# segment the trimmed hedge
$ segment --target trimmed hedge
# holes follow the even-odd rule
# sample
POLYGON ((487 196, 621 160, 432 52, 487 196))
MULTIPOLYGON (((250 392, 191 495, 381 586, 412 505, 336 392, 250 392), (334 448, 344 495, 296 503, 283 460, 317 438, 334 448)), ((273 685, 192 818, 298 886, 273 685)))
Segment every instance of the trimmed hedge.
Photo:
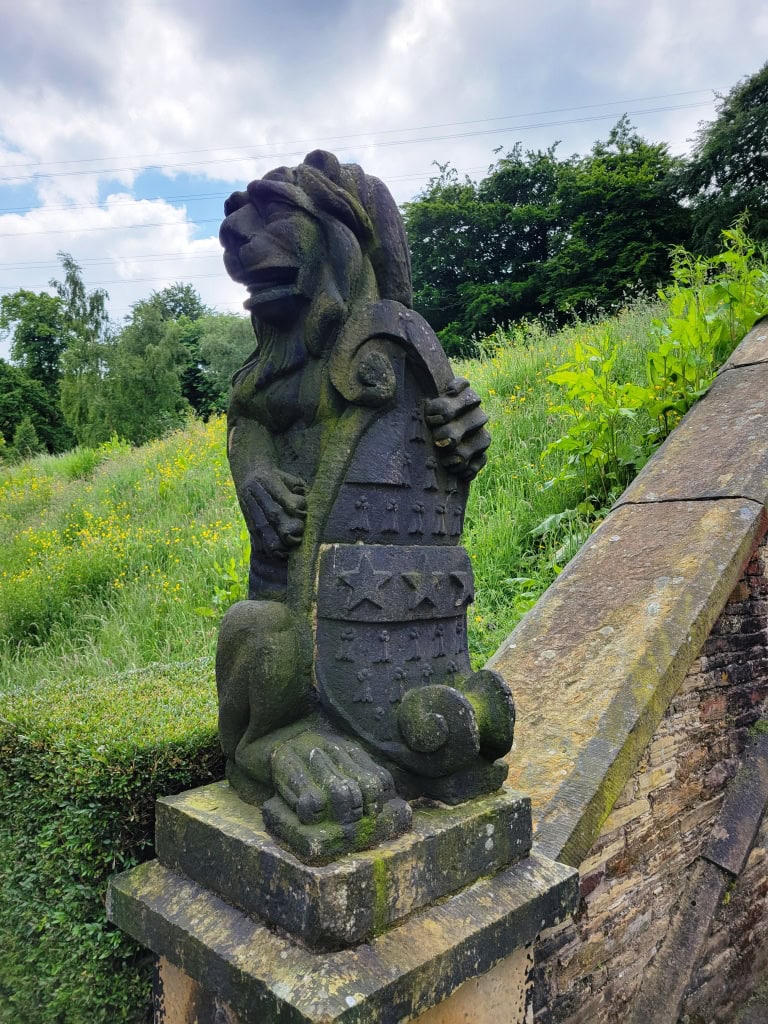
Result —
POLYGON ((133 1024, 150 1020, 150 954, 106 922, 104 905, 107 877, 152 857, 155 797, 176 792, 222 777, 223 765, 216 735, 216 695, 211 661, 207 660, 144 670, 99 681, 48 683, 35 692, 0 693, 0 1023, 7 1024, 133 1024))

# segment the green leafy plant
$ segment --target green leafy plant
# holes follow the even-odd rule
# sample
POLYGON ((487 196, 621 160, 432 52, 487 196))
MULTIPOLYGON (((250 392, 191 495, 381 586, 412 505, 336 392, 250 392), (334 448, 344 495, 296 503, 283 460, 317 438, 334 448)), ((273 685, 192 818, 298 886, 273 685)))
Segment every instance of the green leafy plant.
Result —
POLYGON ((695 256, 680 247, 673 252, 673 283, 659 294, 668 305, 668 316, 654 322, 655 347, 648 355, 646 396, 642 406, 654 422, 648 432, 652 447, 661 442, 689 408, 707 391, 719 367, 758 319, 768 311, 768 269, 764 256, 745 235, 744 224, 742 220, 723 233, 724 251, 712 257, 695 256))
POLYGON ((565 402, 553 409, 571 422, 566 432, 547 446, 542 457, 563 452, 567 458, 550 484, 580 479, 583 499, 604 503, 631 479, 692 405, 707 391, 719 367, 757 320, 768 312, 768 266, 765 255, 747 238, 742 221, 723 233, 725 250, 710 258, 695 256, 680 247, 673 251, 673 283, 658 293, 668 311, 663 318, 654 319, 651 332, 652 346, 646 354, 645 381, 618 378, 616 369, 622 348, 605 329, 598 333, 589 328, 571 345, 571 358, 547 378, 565 391, 565 402))
POLYGON ((213 566, 216 576, 210 605, 199 607, 195 610, 202 616, 219 620, 225 611, 236 602, 246 599, 249 561, 250 557, 250 540, 246 527, 242 525, 239 534, 239 550, 226 561, 214 560, 213 566))
POLYGON ((606 331, 601 329, 592 342, 577 340, 572 347, 572 359, 558 368, 548 379, 565 390, 566 401, 552 410, 569 418, 571 424, 567 432, 549 445, 544 452, 545 456, 557 451, 566 454, 566 461, 555 478, 551 482, 581 479, 585 497, 594 493, 600 503, 606 501, 616 488, 626 483, 645 461, 646 455, 642 447, 627 436, 626 422, 634 418, 643 404, 645 393, 643 388, 631 382, 621 382, 616 379, 615 368, 618 352, 606 331))

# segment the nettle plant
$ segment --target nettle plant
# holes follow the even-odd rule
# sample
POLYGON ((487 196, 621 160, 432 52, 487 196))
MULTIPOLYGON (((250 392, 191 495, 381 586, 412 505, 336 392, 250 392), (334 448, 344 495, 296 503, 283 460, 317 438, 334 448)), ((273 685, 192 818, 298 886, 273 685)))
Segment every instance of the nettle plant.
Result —
POLYGON ((627 484, 692 405, 707 391, 718 369, 755 322, 768 313, 768 256, 746 237, 743 222, 724 232, 724 251, 710 258, 695 256, 680 247, 673 252, 673 282, 658 294, 669 310, 665 318, 653 320, 651 346, 646 355, 644 382, 618 379, 617 369, 622 346, 613 341, 608 331, 594 331, 572 345, 571 358, 547 378, 565 391, 564 401, 553 409, 571 421, 568 430, 544 450, 542 459, 556 452, 565 455, 560 470, 548 484, 576 480, 584 495, 578 511, 588 513, 605 506, 627 484))
MULTIPOLYGON (((547 378, 565 390, 565 401, 550 411, 566 416, 571 424, 567 432, 548 446, 542 454, 542 459, 554 452, 563 452, 566 457, 558 474, 548 484, 563 481, 581 481, 586 506, 594 499, 602 505, 616 489, 628 481, 644 460, 643 448, 631 438, 625 428, 625 422, 634 418, 642 405, 646 389, 629 381, 621 382, 616 379, 615 371, 618 349, 606 329, 591 341, 577 340, 571 348, 572 359, 559 368, 547 378)), ((589 512, 590 508, 583 507, 580 511, 589 512)))

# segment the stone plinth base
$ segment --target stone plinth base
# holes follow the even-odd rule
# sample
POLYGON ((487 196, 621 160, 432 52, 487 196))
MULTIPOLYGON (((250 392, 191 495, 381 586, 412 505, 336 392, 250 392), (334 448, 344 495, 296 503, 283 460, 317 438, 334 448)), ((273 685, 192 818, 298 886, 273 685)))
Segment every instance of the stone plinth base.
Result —
POLYGON ((421 805, 414 808, 412 828, 404 835, 363 852, 345 855, 328 866, 307 866, 283 848, 266 832, 260 809, 243 802, 227 783, 217 783, 157 801, 156 846, 160 863, 187 876, 228 903, 294 935, 313 948, 332 949, 361 943, 414 911, 528 856, 532 840, 530 800, 512 792, 501 792, 454 807, 421 805))
MULTIPOLYGON (((191 1005, 201 1024, 207 1020, 194 1006, 194 999, 206 1000, 219 1014, 215 1024, 396 1024, 417 1018, 442 1002, 467 981, 482 976, 532 940, 543 928, 553 925, 572 912, 578 899, 577 872, 533 853, 510 868, 470 886, 437 905, 422 908, 371 941, 339 952, 317 953, 288 940, 183 875, 152 861, 114 879, 109 892, 109 915, 116 924, 189 976, 198 988, 174 998, 179 1006, 191 1005)), ((187 1024, 193 1017, 165 1017, 169 1024, 187 1024)))
MULTIPOLYGON (((532 1024, 530 969, 532 965, 532 955, 529 949, 521 948, 483 975, 466 982, 443 1002, 415 1018, 417 1024, 532 1024)), ((157 967, 155 990, 155 1024, 240 1024, 233 1010, 164 958, 160 958, 157 967)))

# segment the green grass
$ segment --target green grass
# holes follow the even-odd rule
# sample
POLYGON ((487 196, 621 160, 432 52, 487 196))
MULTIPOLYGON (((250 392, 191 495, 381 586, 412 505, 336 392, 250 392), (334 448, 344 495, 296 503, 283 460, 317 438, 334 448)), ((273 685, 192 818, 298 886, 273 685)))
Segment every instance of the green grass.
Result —
POLYGON ((36 686, 57 679, 94 678, 101 674, 212 654, 217 623, 196 610, 209 605, 218 582, 216 564, 241 555, 242 543, 238 509, 226 462, 224 422, 220 418, 207 424, 195 423, 165 439, 131 451, 117 446, 101 455, 96 464, 75 452, 56 458, 45 456, 1 471, 0 486, 0 688, 36 686), (83 477, 73 473, 74 456, 87 468, 83 477))
POLYGON ((662 312, 660 304, 640 299, 614 317, 578 324, 548 336, 538 324, 497 335, 486 343, 487 356, 455 365, 455 370, 470 379, 489 415, 492 438, 488 466, 478 477, 471 490, 463 541, 471 555, 476 577, 476 603, 470 611, 469 640, 474 664, 483 664, 525 612, 530 608, 598 524, 600 514, 568 515, 558 521, 558 513, 578 505, 581 496, 576 485, 549 484, 562 464, 560 454, 541 459, 546 446, 560 436, 569 424, 553 408, 562 401, 562 392, 546 378, 566 358, 573 341, 607 333, 612 344, 618 345, 617 375, 639 381, 645 378, 645 355, 651 344, 651 320, 662 312))
MULTIPOLYGON (((195 422, 164 439, 134 450, 114 443, 96 451, 81 448, 60 457, 42 456, 0 471, 0 689, 34 687, 63 679, 94 678, 119 671, 213 655, 220 602, 244 593, 245 578, 243 526, 226 463, 224 422, 221 417, 206 424, 195 422)), ((542 450, 564 430, 563 418, 551 411, 560 396, 546 377, 566 356, 573 339, 606 329, 621 346, 621 358, 633 376, 641 377, 654 305, 641 301, 602 324, 578 324, 550 337, 537 323, 487 340, 485 358, 456 365, 456 371, 470 377, 491 418, 492 444, 489 463, 472 488, 464 540, 476 568, 478 600, 470 615, 469 643, 476 665, 484 661, 577 549, 594 525, 582 517, 568 518, 538 537, 532 531, 547 518, 579 500, 564 486, 546 487, 558 468, 557 456, 541 461, 542 450)))

